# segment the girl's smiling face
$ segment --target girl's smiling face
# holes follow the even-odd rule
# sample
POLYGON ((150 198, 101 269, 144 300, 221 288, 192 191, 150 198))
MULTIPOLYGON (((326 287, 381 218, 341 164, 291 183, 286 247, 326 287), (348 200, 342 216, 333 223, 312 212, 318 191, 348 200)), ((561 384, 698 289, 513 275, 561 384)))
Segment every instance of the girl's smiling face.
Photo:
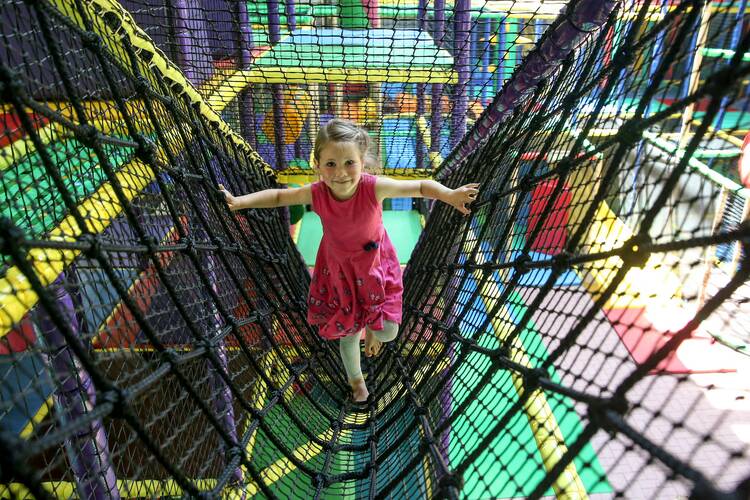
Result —
POLYGON ((363 171, 363 158, 358 146, 353 142, 329 142, 320 152, 317 164, 317 169, 322 181, 331 191, 336 199, 347 200, 354 196, 363 171))

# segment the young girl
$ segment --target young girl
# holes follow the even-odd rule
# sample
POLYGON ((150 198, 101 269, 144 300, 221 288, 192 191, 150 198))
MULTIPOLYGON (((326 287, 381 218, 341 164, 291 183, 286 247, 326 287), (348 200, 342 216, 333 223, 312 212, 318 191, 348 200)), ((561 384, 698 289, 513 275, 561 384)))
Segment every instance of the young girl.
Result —
POLYGON ((371 141, 366 131, 347 120, 333 119, 320 129, 314 145, 314 167, 320 177, 320 181, 298 188, 270 189, 235 197, 223 187, 219 186, 231 211, 249 208, 266 208, 312 204, 312 209, 322 218, 323 234, 317 256, 308 299, 308 322, 318 326, 320 335, 327 340, 339 339, 340 353, 353 394, 353 401, 364 402, 369 395, 360 366, 360 331, 365 330, 365 353, 367 357, 379 355, 383 342, 390 342, 396 338, 402 315, 402 276, 397 255, 383 225, 381 204, 384 199, 398 197, 424 197, 439 200, 452 206, 465 215, 471 211, 465 206, 476 198, 479 184, 469 184, 452 190, 433 180, 395 180, 364 173, 363 168, 377 163, 370 151, 371 141))

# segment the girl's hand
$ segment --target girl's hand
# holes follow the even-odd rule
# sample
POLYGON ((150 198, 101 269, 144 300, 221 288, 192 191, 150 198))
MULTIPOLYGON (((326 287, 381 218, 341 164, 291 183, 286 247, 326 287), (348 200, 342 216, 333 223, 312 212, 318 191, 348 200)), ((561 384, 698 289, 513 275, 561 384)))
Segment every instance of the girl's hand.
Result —
POLYGON ((476 200, 479 190, 479 183, 471 183, 452 190, 444 201, 455 208, 457 210, 465 215, 471 214, 471 210, 465 206, 476 200))
POLYGON ((237 198, 232 195, 222 184, 219 184, 219 189, 223 194, 228 207, 231 211, 235 211, 240 209, 237 198))

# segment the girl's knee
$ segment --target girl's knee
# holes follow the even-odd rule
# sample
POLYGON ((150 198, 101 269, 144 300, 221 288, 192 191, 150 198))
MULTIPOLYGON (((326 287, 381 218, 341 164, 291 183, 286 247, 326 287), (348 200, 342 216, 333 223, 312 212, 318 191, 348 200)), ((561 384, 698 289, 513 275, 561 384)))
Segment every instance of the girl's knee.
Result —
POLYGON ((399 328, 399 324, 391 321, 385 320, 383 326, 383 330, 370 330, 380 342, 389 342, 393 341, 396 337, 398 333, 399 328))
POLYGON ((346 346, 352 346, 354 345, 359 346, 360 341, 361 337, 361 332, 358 332, 355 334, 343 337, 339 339, 340 344, 346 346))

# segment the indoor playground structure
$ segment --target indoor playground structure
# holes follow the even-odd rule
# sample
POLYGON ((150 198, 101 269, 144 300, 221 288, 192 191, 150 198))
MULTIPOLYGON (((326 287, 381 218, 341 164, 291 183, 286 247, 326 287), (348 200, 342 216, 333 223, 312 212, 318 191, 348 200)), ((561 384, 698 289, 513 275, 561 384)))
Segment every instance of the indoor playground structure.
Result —
POLYGON ((0 0, 0 176, 0 498, 189 498, 750 499, 750 188, 737 173, 750 137, 750 13, 746 0, 266 0, 0 0), (379 156, 378 174, 404 179, 435 179, 452 188, 474 181, 482 185, 469 217, 421 199, 388 200, 383 217, 404 268, 404 319, 397 339, 363 364, 371 399, 353 404, 335 343, 324 342, 306 321, 308 286, 323 228, 310 207, 229 212, 217 184, 239 194, 315 181, 311 144, 320 126, 336 115, 355 121, 370 132, 379 156))

